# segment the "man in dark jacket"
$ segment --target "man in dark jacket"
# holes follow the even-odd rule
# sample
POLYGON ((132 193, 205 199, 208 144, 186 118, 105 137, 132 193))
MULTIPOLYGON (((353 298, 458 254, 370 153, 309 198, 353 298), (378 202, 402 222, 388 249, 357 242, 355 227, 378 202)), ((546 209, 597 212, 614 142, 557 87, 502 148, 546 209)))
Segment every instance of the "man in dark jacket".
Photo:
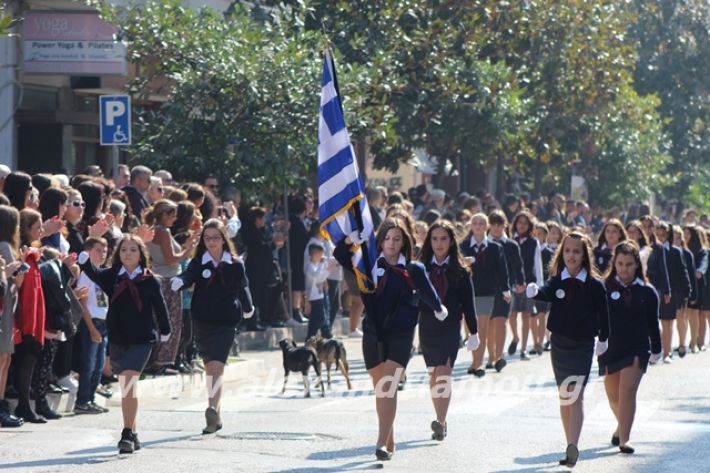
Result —
POLYGON ((152 175, 152 170, 145 166, 139 165, 131 168, 131 173, 130 184, 122 188, 128 200, 128 213, 137 217, 142 223, 142 216, 143 212, 149 205, 147 200, 144 196, 150 186, 150 179, 152 175))

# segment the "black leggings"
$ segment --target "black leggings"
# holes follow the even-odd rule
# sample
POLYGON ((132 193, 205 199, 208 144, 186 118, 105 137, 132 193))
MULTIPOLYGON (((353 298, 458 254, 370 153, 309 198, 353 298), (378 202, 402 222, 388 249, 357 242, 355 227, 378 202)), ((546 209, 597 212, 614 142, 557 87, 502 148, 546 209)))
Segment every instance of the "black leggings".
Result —
POLYGON ((31 383, 35 396, 36 402, 42 402, 46 400, 47 389, 52 377, 52 369, 55 356, 56 356, 59 343, 57 340, 45 339, 45 343, 38 361, 34 370, 31 383))
POLYGON ((15 346, 15 354, 13 360, 15 367, 15 386, 18 392, 18 408, 30 409, 30 387, 35 366, 39 356, 42 351, 42 347, 32 336, 23 336, 23 342, 15 346))

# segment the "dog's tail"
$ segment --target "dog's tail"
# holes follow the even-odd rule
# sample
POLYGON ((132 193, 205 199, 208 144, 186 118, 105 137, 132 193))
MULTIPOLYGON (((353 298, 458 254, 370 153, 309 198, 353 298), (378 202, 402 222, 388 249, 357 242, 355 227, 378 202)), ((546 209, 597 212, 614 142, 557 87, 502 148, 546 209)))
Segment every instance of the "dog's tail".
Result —
POLYGON ((340 369, 340 362, 342 359, 347 370, 349 368, 347 362, 345 348, 342 344, 336 342, 335 347, 335 363, 336 369, 340 369))

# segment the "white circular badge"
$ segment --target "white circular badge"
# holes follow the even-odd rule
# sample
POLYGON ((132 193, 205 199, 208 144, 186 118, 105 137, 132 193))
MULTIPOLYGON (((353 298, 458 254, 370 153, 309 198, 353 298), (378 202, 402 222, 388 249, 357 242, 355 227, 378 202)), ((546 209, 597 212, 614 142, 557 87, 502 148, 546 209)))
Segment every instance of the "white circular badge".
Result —
POLYGON ((555 294, 558 299, 564 299, 565 295, 566 295, 564 290, 562 289, 558 289, 555 294))
POLYGON ((598 260, 598 261, 600 265, 604 263, 604 259, 603 257, 599 257, 598 260))
POLYGON ((620 297, 620 293, 617 291, 613 291, 610 296, 612 300, 618 300, 620 297))
POLYGON ((208 279, 212 274, 212 273, 209 269, 205 269, 202 273, 203 278, 208 279))

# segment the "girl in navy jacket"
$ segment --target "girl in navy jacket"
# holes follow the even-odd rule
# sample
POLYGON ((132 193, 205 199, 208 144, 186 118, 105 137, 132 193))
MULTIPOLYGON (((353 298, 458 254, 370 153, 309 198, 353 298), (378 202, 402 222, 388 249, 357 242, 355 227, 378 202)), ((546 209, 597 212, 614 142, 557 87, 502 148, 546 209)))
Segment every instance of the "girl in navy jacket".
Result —
POLYGON ((659 300, 656 290, 646 282, 637 245, 632 242, 621 242, 615 247, 609 273, 605 281, 607 292, 611 327, 608 350, 599 357, 599 374, 604 376, 604 383, 610 406, 617 420, 617 427, 612 437, 612 444, 619 447, 622 453, 630 454, 635 451, 629 443, 630 434, 636 408, 636 396, 641 379, 649 363, 653 364, 661 360, 661 341, 658 318, 659 310, 659 300))
POLYGON ((598 238, 598 243, 593 252, 596 265, 600 274, 605 274, 611 261, 614 247, 620 242, 629 239, 626 230, 621 222, 617 219, 611 219, 603 226, 598 238))
MULTIPOLYGON (((114 254, 112 266, 106 269, 101 269, 94 267, 85 251, 79 255, 78 262, 82 271, 109 297, 109 306, 106 318, 112 371, 118 374, 122 390, 121 398, 124 426, 118 446, 120 453, 131 453, 141 447, 136 432, 136 420, 138 405, 136 393, 136 384, 150 356, 153 347, 158 340, 165 342, 169 339, 171 330, 165 303, 160 290, 160 284, 150 270, 147 249, 141 238, 133 235, 126 235, 119 242, 114 254), (159 326, 155 326, 154 315, 159 326)), ((153 235, 145 232, 147 237, 153 235)))
POLYGON ((439 297, 444 303, 449 313, 444 321, 439 320, 428 305, 420 303, 419 330, 419 340, 426 365, 429 369, 431 394, 437 418, 431 423, 432 439, 441 441, 445 438, 447 430, 446 417, 450 401, 452 382, 451 375, 461 341, 461 321, 465 320, 468 334, 467 347, 468 351, 475 351, 480 345, 474 298, 474 289, 470 271, 466 266, 455 239, 455 229, 449 221, 436 221, 429 228, 423 243, 419 259, 425 266, 431 282, 439 297))
POLYGON ((244 264, 236 255, 232 242, 228 237, 225 225, 219 219, 210 219, 205 224, 193 258, 184 272, 172 279, 171 286, 172 290, 188 289, 194 285, 191 308, 194 325, 195 338, 199 354, 203 359, 205 368, 208 397, 208 406, 205 412, 206 424, 203 434, 211 434, 222 428, 222 422, 220 416, 220 405, 222 390, 222 379, 225 365, 237 331, 237 327, 243 318, 249 319, 254 312, 244 264))
POLYGON ((682 302, 682 306, 678 309, 676 321, 679 337, 679 342, 678 353, 681 358, 685 356, 687 352, 686 344, 688 328, 688 324, 689 302, 697 299, 698 289, 697 280, 695 276, 695 258, 693 252, 689 250, 685 240, 684 235, 680 226, 674 224, 673 229, 673 242, 676 248, 681 251, 689 285, 689 293, 682 302))
POLYGON ((489 361, 486 368, 494 368, 499 372, 508 364, 503 357, 506 329, 504 317, 491 317, 496 297, 500 297, 505 302, 511 302, 508 268, 503 247, 487 237, 486 233, 489 226, 486 214, 479 213, 472 217, 470 223, 470 232, 466 239, 461 243, 461 252, 465 257, 470 266, 476 300, 476 310, 478 318, 478 327, 481 344, 473 353, 473 361, 467 373, 480 377, 485 376, 485 370, 481 369, 486 347, 488 348, 489 361))
POLYGON ((700 344, 699 341, 699 331, 701 318, 701 312, 703 309, 703 301, 707 288, 706 274, 710 265, 710 256, 705 246, 705 238, 703 230, 694 225, 684 226, 684 234, 689 250, 693 253, 694 257, 695 267, 691 271, 691 277, 696 283, 696 289, 695 298, 691 298, 688 305, 687 316, 690 329, 690 335, 689 348, 692 353, 698 353, 700 344))
POLYGON ((591 242, 585 234, 573 232, 565 236, 555 256, 550 272, 551 276, 542 288, 533 283, 529 284, 526 291, 528 297, 552 303, 547 326, 551 333, 551 360, 560 398, 560 411, 568 445, 565 457, 560 460, 560 464, 572 467, 576 464, 579 454, 578 445, 583 419, 583 404, 584 390, 590 374, 595 348, 595 337, 598 337, 595 353, 599 356, 606 352, 609 334, 609 315, 604 284, 597 278, 592 258, 591 242))
MULTIPOLYGON (((447 318, 448 312, 430 282, 422 263, 411 261, 413 241, 402 220, 386 218, 377 232, 376 247, 367 249, 378 255, 372 277, 376 285, 375 292, 361 294, 367 315, 363 322, 363 332, 362 345, 365 364, 375 388, 379 430, 375 453, 378 460, 389 460, 395 449, 393 430, 397 400, 397 385, 402 378, 410 357, 415 328, 418 320, 419 302, 426 304, 434 311, 434 316, 442 322, 447 318), (379 382, 386 376, 389 382, 379 382)), ((353 242, 348 236, 335 247, 334 256, 344 268, 353 271, 351 247, 353 242)))

